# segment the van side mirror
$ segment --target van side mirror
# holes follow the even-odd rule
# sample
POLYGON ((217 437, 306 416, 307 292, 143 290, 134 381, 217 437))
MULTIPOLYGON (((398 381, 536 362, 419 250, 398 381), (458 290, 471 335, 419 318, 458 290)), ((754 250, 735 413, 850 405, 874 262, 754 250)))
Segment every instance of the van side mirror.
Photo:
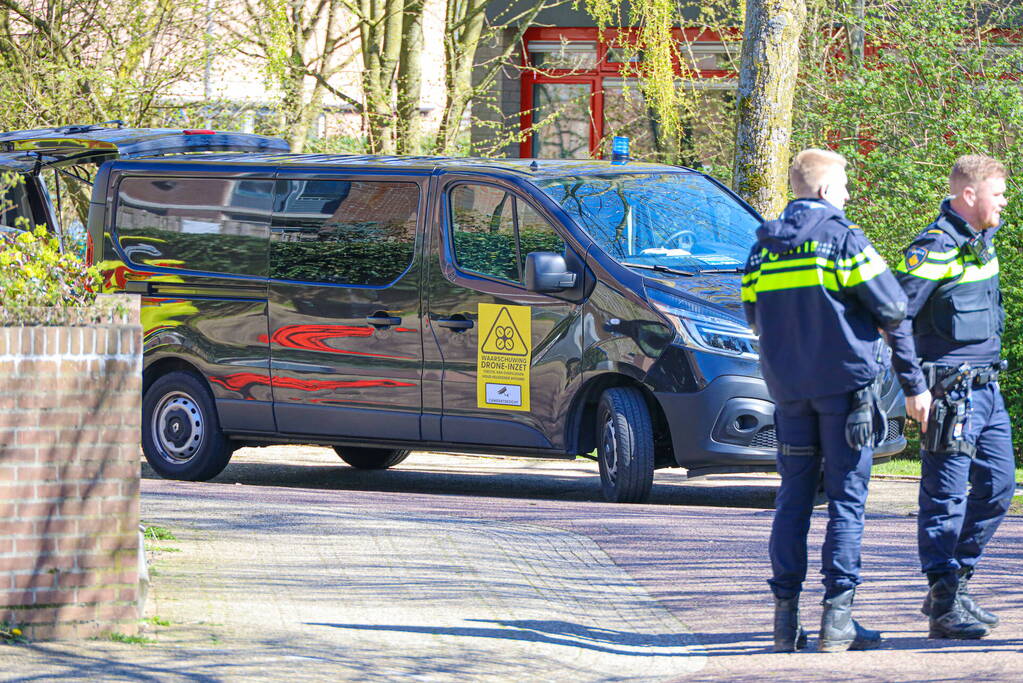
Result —
POLYGON ((527 255, 525 262, 524 283, 527 290, 537 292, 557 292, 574 287, 577 277, 575 273, 569 271, 565 258, 562 254, 550 252, 532 252, 527 255))

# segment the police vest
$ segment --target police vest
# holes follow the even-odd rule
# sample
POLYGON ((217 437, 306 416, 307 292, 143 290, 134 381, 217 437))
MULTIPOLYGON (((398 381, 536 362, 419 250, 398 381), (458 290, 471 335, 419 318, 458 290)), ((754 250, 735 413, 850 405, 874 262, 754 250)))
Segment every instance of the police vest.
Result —
POLYGON ((931 258, 948 257, 948 269, 942 279, 949 278, 934 291, 915 318, 914 331, 916 335, 934 334, 946 340, 958 343, 979 343, 1003 333, 1005 316, 999 285, 999 265, 997 256, 993 256, 984 264, 968 245, 972 237, 964 234, 943 217, 934 224, 953 239, 956 248, 944 254, 930 253, 931 258))

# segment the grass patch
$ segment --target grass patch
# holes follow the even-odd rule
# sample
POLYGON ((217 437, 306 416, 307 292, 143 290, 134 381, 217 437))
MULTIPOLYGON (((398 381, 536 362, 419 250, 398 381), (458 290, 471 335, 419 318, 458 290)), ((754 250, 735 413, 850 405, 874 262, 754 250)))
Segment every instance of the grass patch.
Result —
POLYGON ((1019 515, 1023 514, 1023 495, 1014 496, 1011 502, 1008 514, 1019 515))
POLYGON ((170 621, 162 618, 158 616, 152 616, 140 620, 141 622, 153 625, 160 626, 170 626, 170 621))
POLYGON ((140 645, 146 645, 155 643, 155 640, 143 636, 133 635, 127 635, 114 632, 107 635, 109 640, 122 643, 140 645))
POLYGON ((181 549, 177 548, 170 547, 164 546, 157 546, 147 545, 146 548, 147 551, 156 552, 181 552, 181 549))
POLYGON ((176 537, 167 529, 161 526, 144 524, 144 529, 143 534, 146 540, 177 541, 176 537))
MULTIPOLYGON (((898 457, 892 459, 885 463, 873 467, 872 474, 911 476, 919 477, 921 473, 921 463, 918 457, 898 457)), ((1023 468, 1015 467, 1015 481, 1019 484, 1023 483, 1023 468)))

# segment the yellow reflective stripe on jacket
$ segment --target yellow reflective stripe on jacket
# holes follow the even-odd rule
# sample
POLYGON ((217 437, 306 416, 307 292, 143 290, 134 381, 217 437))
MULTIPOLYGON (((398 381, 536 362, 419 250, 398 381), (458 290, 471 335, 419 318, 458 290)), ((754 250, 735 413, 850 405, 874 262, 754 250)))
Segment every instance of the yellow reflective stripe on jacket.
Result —
POLYGON ((954 258, 958 255, 959 251, 958 249, 954 249, 944 252, 940 252, 928 251, 926 258, 928 260, 939 263, 945 263, 954 258))
POLYGON ((927 259, 922 263, 911 270, 905 265, 905 259, 902 259, 896 269, 897 272, 904 273, 923 279, 935 281, 956 277, 963 273, 963 266, 959 259, 944 263, 934 263, 927 259))
POLYGON ((814 267, 790 271, 774 273, 762 273, 754 286, 756 294, 767 292, 816 286, 822 286, 830 291, 838 291, 839 287, 835 273, 821 268, 814 267))
POLYGON ((836 270, 837 279, 843 287, 852 287, 870 280, 886 271, 888 266, 874 248, 867 246, 859 255, 843 261, 858 261, 863 260, 860 264, 848 269, 843 267, 836 270))
POLYGON ((989 279, 993 277, 999 273, 999 262, 997 256, 985 265, 981 266, 978 262, 972 261, 966 264, 960 282, 964 283, 981 281, 989 279))
POLYGON ((833 261, 818 256, 816 257, 773 261, 761 263, 760 272, 766 271, 779 270, 799 267, 814 266, 823 267, 833 269, 834 265, 833 261))
POLYGON ((747 284, 743 284, 741 288, 741 300, 744 302, 755 303, 757 299, 755 287, 747 284))

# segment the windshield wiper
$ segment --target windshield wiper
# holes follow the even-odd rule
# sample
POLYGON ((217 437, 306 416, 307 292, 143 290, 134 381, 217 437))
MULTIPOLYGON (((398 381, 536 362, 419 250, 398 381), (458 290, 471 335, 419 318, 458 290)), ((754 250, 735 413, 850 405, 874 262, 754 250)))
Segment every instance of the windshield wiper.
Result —
POLYGON ((621 262, 626 266, 673 274, 689 276, 695 276, 696 272, 692 271, 688 271, 671 268, 660 264, 643 264, 627 262, 621 262))
POLYGON ((734 267, 732 268, 699 269, 698 273, 700 274, 711 273, 709 274, 728 273, 740 273, 744 271, 744 268, 740 267, 734 267))

